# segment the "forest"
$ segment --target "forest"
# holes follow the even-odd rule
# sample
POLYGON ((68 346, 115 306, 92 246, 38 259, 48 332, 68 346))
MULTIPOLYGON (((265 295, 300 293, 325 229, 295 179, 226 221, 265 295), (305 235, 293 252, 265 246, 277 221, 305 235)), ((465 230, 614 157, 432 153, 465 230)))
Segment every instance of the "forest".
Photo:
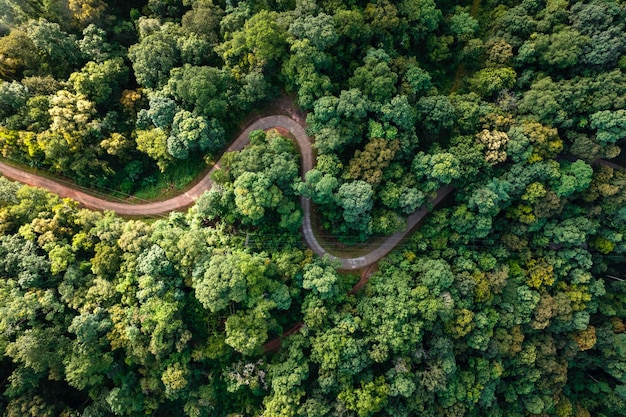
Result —
POLYGON ((115 0, 0 0, 0 161, 130 204, 182 193, 210 167, 213 186, 189 208, 157 216, 128 216, 84 208, 77 201, 0 177, 0 408, 3 417, 187 416, 192 417, 544 416, 601 417, 626 416, 626 155, 619 155, 626 142, 626 1, 620 0, 115 0), (360 256, 385 237, 406 229, 407 234, 388 255, 366 270, 345 270, 333 257, 319 256, 303 241, 303 200, 310 201, 315 232, 325 249, 336 257, 360 256), (255 130, 244 150, 227 152, 227 147, 254 119, 277 114, 299 117, 313 143, 316 165, 303 176, 301 149, 285 129, 255 130), (424 208, 430 212, 408 234, 407 217, 424 208), (449 190, 441 203, 431 203, 440 190, 449 190))

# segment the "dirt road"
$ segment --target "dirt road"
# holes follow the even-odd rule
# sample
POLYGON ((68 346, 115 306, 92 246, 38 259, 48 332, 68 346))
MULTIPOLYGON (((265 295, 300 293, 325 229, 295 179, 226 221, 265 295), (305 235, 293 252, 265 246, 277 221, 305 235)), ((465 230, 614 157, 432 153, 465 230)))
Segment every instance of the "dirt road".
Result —
MULTIPOLYGON (((97 197, 56 181, 29 173, 4 163, 0 162, 0 172, 6 177, 26 184, 43 188, 61 196, 72 198, 87 208, 104 211, 108 210, 113 211, 122 216, 152 216, 166 214, 172 211, 183 210, 194 204, 195 200, 212 187, 210 176, 214 170, 219 168, 219 162, 205 176, 186 192, 167 200, 144 203, 128 203, 111 201, 97 197)), ((390 252, 404 237, 417 224, 430 212, 427 208, 423 208, 410 215, 407 220, 407 228, 388 237, 382 244, 363 256, 355 258, 343 258, 330 255, 317 240, 313 231, 311 216, 311 203, 309 199, 302 197, 303 219, 302 230, 306 244, 319 256, 327 255, 341 262, 341 269, 355 270, 374 263, 390 252)), ((227 152, 240 150, 249 143, 249 134, 254 130, 265 130, 275 127, 281 127, 289 131, 297 141, 301 155, 301 171, 302 177, 313 168, 313 153, 310 140, 302 124, 303 120, 297 121, 285 115, 274 115, 261 118, 251 123, 226 150, 227 152)), ((448 186, 440 189, 434 199, 430 201, 430 205, 435 206, 453 191, 453 187, 448 186)))

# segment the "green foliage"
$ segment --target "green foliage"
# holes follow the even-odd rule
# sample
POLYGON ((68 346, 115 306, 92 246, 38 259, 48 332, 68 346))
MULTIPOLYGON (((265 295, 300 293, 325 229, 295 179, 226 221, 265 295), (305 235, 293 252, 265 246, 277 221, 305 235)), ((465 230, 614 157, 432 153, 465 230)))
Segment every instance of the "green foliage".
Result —
POLYGON ((245 172, 233 182, 235 198, 235 204, 238 210, 248 222, 258 225, 264 216, 266 208, 276 208, 280 202, 281 198, 281 192, 271 181, 266 175, 250 172, 245 172))
POLYGON ((103 12, 104 12, 108 5, 102 0, 68 0, 68 8, 77 24, 78 24, 81 28, 99 21, 103 12))
POLYGON ((357 68, 349 82, 350 88, 357 88, 361 91, 372 101, 379 103, 383 103, 391 99, 395 92, 395 86, 398 77, 396 73, 392 72, 388 65, 390 58, 383 50, 370 49, 364 59, 364 66, 357 68))
POLYGON ((71 73, 71 69, 81 60, 81 54, 74 36, 62 30, 59 24, 50 22, 41 17, 38 21, 32 20, 26 25, 26 32, 42 58, 41 71, 44 73, 49 73, 58 78, 64 79, 71 73))
POLYGON ((530 40, 523 44, 520 49, 518 59, 526 63, 532 63, 535 59, 542 67, 563 69, 577 64, 583 48, 590 42, 589 38, 572 29, 567 28, 549 35, 543 34, 535 34, 531 35, 530 40))
POLYGON ((11 82, 2 82, 0 85, 0 118, 5 118, 17 112, 21 107, 25 105, 29 97, 27 88, 18 82, 13 81, 11 82))
POLYGON ((347 182, 341 185, 336 194, 336 199, 338 203, 343 209, 343 218, 350 227, 359 230, 365 230, 369 227, 370 215, 369 213, 373 205, 372 196, 373 198, 373 190, 370 184, 360 179, 355 181, 347 182))
MULTIPOLYGON (((0 179, 0 295, 1 408, 6 416, 213 415, 385 416, 624 415, 626 292, 624 281, 626 177, 615 160, 624 144, 626 100, 624 6, 613 0, 473 2, 472 8, 433 0, 221 2, 206 0, 150 0, 140 9, 119 1, 81 0, 5 1, 0 4, 0 146, 2 156, 68 176, 80 183, 128 190, 153 182, 154 188, 181 187, 205 165, 198 153, 218 154, 240 127, 244 113, 303 116, 288 100, 268 101, 286 91, 304 109, 318 164, 302 178, 295 144, 274 131, 253 133, 249 147, 222 157, 213 186, 188 213, 174 213, 157 220, 124 220, 112 214, 82 210, 69 200, 0 179), (299 234, 302 215, 298 196, 312 199, 317 237, 329 232, 328 245, 344 245, 403 229, 414 210, 432 211, 373 269, 359 277, 306 249, 299 234), (445 183, 455 187, 455 193, 434 207, 428 203, 445 183), (155 175, 150 160, 165 174, 155 175)), ((371 250, 366 243, 349 251, 360 257, 371 250)))
POLYGON ((171 127, 174 117, 178 110, 175 101, 167 97, 160 94, 155 93, 150 95, 149 105, 149 109, 142 109, 137 115, 137 124, 139 128, 146 129, 150 123, 158 128, 167 128, 171 127))
POLYGON ((217 254, 211 257, 210 262, 204 267, 203 275, 195 278, 194 285, 196 296, 205 308, 213 312, 215 312, 225 309, 231 301, 237 303, 244 303, 247 298, 247 280, 258 280, 263 273, 265 268, 257 269, 263 266, 257 258, 253 258, 249 254, 243 253, 237 253, 233 255, 221 255, 217 254), (248 277, 247 274, 252 273, 258 274, 256 278, 252 276, 248 277))
POLYGON ((384 377, 380 377, 369 383, 362 385, 360 389, 345 391, 339 393, 338 400, 345 404, 346 408, 356 412, 359 417, 369 416, 381 410, 386 402, 389 391, 389 386, 384 381, 384 377))
POLYGON ((23 75, 30 73, 36 73, 40 62, 38 55, 37 47, 24 31, 19 29, 13 29, 9 34, 0 38, 0 55, 4 56, 0 64, 0 76, 4 79, 18 79, 23 75))
POLYGON ((460 8, 457 8, 453 16, 450 17, 449 22, 449 30, 455 37, 459 41, 466 41, 472 38, 479 28, 479 24, 477 20, 468 13, 460 8))
POLYGON ((286 30, 279 18, 278 13, 266 10, 262 10, 247 20, 241 29, 229 34, 229 39, 220 46, 219 50, 225 62, 239 74, 249 72, 255 68, 266 68, 270 71, 276 67, 286 50, 286 30))
POLYGON ((181 23, 184 30, 192 32, 201 35, 205 35, 209 41, 213 44, 218 42, 218 35, 220 22, 224 16, 224 10, 221 9, 219 5, 215 5, 212 1, 193 1, 191 3, 192 9, 188 11, 183 15, 181 23))
POLYGON ((165 90, 169 93, 187 109, 205 117, 223 119, 229 114, 230 108, 228 95, 232 87, 232 80, 228 72, 211 67, 197 67, 186 64, 183 68, 177 68, 172 70, 165 90))
POLYGON ((128 55, 133 64, 133 68, 137 81, 142 85, 149 88, 159 88, 163 86, 169 78, 170 70, 174 68, 179 62, 180 58, 180 52, 178 48, 172 26, 164 25, 164 26, 147 35, 142 37, 141 42, 133 45, 129 48, 128 55))
POLYGON ((289 28, 289 33, 299 39, 307 39, 313 47, 323 51, 327 49, 338 41, 338 36, 334 27, 334 21, 332 17, 324 13, 319 13, 316 17, 308 14, 297 18, 291 24, 289 28))
POLYGON ((610 111, 607 110, 593 113, 590 118, 590 126, 597 130, 596 138, 601 144, 614 143, 626 137, 626 110, 610 111))
POLYGON ((625 40, 620 36, 616 34, 623 30, 624 26, 623 22, 619 22, 620 10, 615 2, 607 2, 594 1, 589 3, 577 3, 571 6, 572 18, 571 16, 572 27, 584 35, 589 36, 590 41, 583 50, 583 54, 580 60, 582 64, 603 67, 607 67, 614 66, 619 57, 620 51, 622 54, 626 47, 625 40))
POLYGON ((156 129, 144 130, 140 130, 136 131, 136 137, 137 149, 145 153, 156 161, 162 173, 172 161, 172 157, 168 150, 168 137, 166 132, 160 128, 154 128, 156 129))
POLYGON ((269 219, 275 219, 281 228, 288 229, 299 226, 300 214, 293 199, 294 195, 292 184, 299 177, 294 145, 290 140, 279 136, 276 132, 267 134, 261 131, 251 132, 251 144, 238 154, 231 154, 225 171, 216 174, 216 179, 223 174, 222 187, 218 190, 208 192, 203 199, 201 212, 209 218, 224 218, 231 222, 237 219, 247 225, 271 227, 269 219))
POLYGON ((304 289, 312 290, 313 294, 320 297, 320 299, 327 299, 339 295, 338 277, 336 269, 337 265, 333 262, 327 259, 325 259, 317 263, 312 263, 305 266, 304 269, 302 285, 304 289))
POLYGON ((396 152, 399 148, 399 142, 396 140, 388 141, 381 138, 373 138, 365 147, 363 151, 357 150, 348 167, 346 175, 349 179, 360 180, 365 181, 374 187, 379 184, 382 179, 383 171, 389 164, 394 157, 396 152))
POLYGON ((369 107, 368 102, 359 89, 351 89, 341 91, 340 97, 330 96, 321 97, 314 104, 314 112, 307 118, 316 137, 316 147, 320 153, 328 153, 341 152, 347 145, 361 141, 359 135, 363 128, 357 122, 366 116, 369 107))
POLYGON ((516 78, 516 74, 514 70, 505 66, 504 68, 485 68, 476 73, 469 81, 470 87, 477 92, 483 97, 488 97, 500 92, 504 89, 509 89, 515 85, 516 78))
POLYGON ((559 138, 557 129, 547 127, 535 122, 523 122, 521 125, 512 127, 509 131, 509 135, 510 141, 507 147, 508 152, 514 160, 519 161, 526 160, 530 162, 536 162, 554 157, 557 153, 561 151, 563 146, 561 139, 559 138))
POLYGON ((430 96, 421 98, 417 103, 417 109, 419 121, 420 123, 429 134, 436 135, 438 134, 443 130, 450 128, 454 125, 456 117, 454 108, 451 103, 449 97, 439 95, 437 96, 430 96))
POLYGON ((297 192, 310 199, 317 204, 328 204, 334 201, 334 192, 338 186, 339 182, 333 175, 323 173, 318 169, 312 169, 305 174, 305 182, 299 183, 295 186, 297 192))
POLYGON ((111 44, 108 40, 106 31, 92 23, 87 26, 82 32, 83 38, 77 41, 78 46, 82 54, 90 61, 98 63, 102 63, 112 58, 122 51, 116 51, 116 45, 111 44))
POLYGON ((460 177, 459 162, 453 154, 445 152, 428 155, 421 152, 416 155, 412 165, 412 169, 418 177, 426 176, 427 177, 436 179, 446 184, 451 183, 453 179, 460 177))
POLYGON ((188 159, 189 153, 195 150, 206 151, 208 150, 214 152, 220 149, 224 142, 224 131, 215 120, 208 121, 202 116, 195 116, 190 112, 183 110, 175 114, 173 119, 171 133, 167 140, 167 151, 173 157, 179 159, 188 159))
POLYGON ((432 86, 432 78, 428 72, 418 66, 412 66, 406 69, 404 76, 404 81, 407 83, 412 94, 417 94, 425 92, 429 90, 432 86))
POLYGON ((409 32, 416 41, 420 41, 430 32, 434 31, 438 26, 442 18, 442 13, 433 0, 403 0, 398 7, 400 12, 406 16, 407 20, 410 25, 409 32))
POLYGON ((128 76, 128 69, 124 64, 122 58, 113 58, 115 59, 106 60, 99 64, 92 61, 88 62, 80 72, 75 72, 70 75, 69 82, 73 84, 74 89, 77 93, 82 94, 90 98, 97 104, 104 104, 116 91, 118 95, 120 87, 126 83, 128 76))

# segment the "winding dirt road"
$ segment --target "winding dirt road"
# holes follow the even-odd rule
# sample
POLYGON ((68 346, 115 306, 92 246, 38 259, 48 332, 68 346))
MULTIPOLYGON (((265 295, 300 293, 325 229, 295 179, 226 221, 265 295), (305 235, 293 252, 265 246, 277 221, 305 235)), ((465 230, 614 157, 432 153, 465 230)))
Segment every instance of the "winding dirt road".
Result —
MULTIPOLYGON (((50 179, 38 176, 0 162, 0 172, 6 177, 29 185, 43 188, 61 196, 72 198, 89 209, 113 211, 122 216, 154 216, 184 209, 194 204, 195 200, 212 186, 210 176, 219 166, 219 162, 189 190, 177 196, 167 200, 136 204, 110 201, 96 197, 50 179)), ((429 208, 423 208, 415 212, 407 218, 407 228, 388 237, 382 244, 363 256, 355 258, 342 258, 331 255, 321 246, 314 235, 311 218, 311 201, 301 196, 301 203, 303 210, 303 220, 302 229, 306 244, 319 256, 328 256, 341 262, 341 270, 356 270, 374 263, 390 252, 406 235, 414 227, 430 212, 429 208)), ((313 154, 310 140, 301 124, 288 116, 274 115, 256 120, 248 126, 226 150, 227 152, 240 150, 249 143, 249 134, 255 130, 265 130, 275 127, 281 127, 289 131, 297 141, 301 155, 301 173, 302 177, 313 168, 313 154)), ((452 186, 446 186, 438 190, 436 197, 429 202, 431 206, 435 206, 454 190, 452 186)))

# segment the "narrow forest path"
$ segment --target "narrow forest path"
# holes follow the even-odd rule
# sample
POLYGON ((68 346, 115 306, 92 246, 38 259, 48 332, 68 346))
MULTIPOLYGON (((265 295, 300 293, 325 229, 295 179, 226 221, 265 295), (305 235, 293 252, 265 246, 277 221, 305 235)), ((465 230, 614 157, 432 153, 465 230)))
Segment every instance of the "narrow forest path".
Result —
MULTIPOLYGON (((219 162, 210 170, 191 188, 175 197, 166 200, 143 203, 122 202, 106 200, 53 180, 29 173, 0 161, 0 172, 6 177, 29 185, 43 188, 61 196, 71 198, 88 208, 98 210, 108 210, 116 212, 119 216, 155 216, 187 208, 194 204, 195 200, 212 186, 211 175, 215 170, 219 169, 219 162)), ((255 121, 246 128, 225 151, 227 152, 241 150, 249 141, 249 134, 254 130, 264 130, 278 126, 282 126, 288 129, 296 138, 301 148, 304 169, 308 170, 312 168, 312 157, 310 143, 302 126, 288 116, 276 115, 262 118, 255 121)))
MULTIPOLYGON (((466 74, 466 68, 463 62, 458 65, 451 88, 450 89, 450 95, 456 92, 461 84, 461 80, 466 74)), ((480 10, 481 0, 473 0, 470 10, 470 17, 477 18, 479 10, 480 10)))
POLYGON ((470 11, 470 15, 475 18, 477 18, 478 12, 481 4, 481 0, 473 0, 470 11))
MULTIPOLYGON (((297 332, 306 325, 304 322, 298 322, 289 329, 285 331, 280 335, 266 342, 263 346, 263 350, 265 353, 272 352, 276 352, 282 347, 282 341, 297 332)), ((348 295, 354 295, 365 287, 371 277, 378 269, 378 264, 374 263, 363 269, 361 273, 360 279, 351 289, 348 293, 348 295)))
MULTIPOLYGON (((6 177, 33 186, 39 187, 64 197, 72 198, 87 208, 104 211, 108 210, 116 212, 119 216, 151 216, 160 215, 190 207, 206 191, 212 187, 211 174, 220 167, 219 162, 191 188, 177 196, 166 200, 143 203, 129 203, 106 200, 53 180, 30 173, 0 161, 0 172, 6 177)), ((303 216, 302 230, 306 244, 319 256, 328 256, 341 262, 341 270, 356 270, 374 263, 390 252, 431 210, 426 207, 435 206, 454 190, 452 186, 446 186, 438 190, 436 197, 430 200, 427 206, 408 216, 406 229, 391 235, 365 255, 357 258, 344 258, 331 255, 318 241, 313 231, 311 215, 311 203, 309 199, 301 197, 303 216)), ((249 134, 255 130, 265 130, 277 127, 287 129, 296 140, 301 154, 301 173, 303 177, 314 165, 311 141, 307 135, 301 119, 297 121, 286 115, 272 115, 253 121, 235 140, 226 150, 226 152, 242 150, 249 142, 249 134)))

